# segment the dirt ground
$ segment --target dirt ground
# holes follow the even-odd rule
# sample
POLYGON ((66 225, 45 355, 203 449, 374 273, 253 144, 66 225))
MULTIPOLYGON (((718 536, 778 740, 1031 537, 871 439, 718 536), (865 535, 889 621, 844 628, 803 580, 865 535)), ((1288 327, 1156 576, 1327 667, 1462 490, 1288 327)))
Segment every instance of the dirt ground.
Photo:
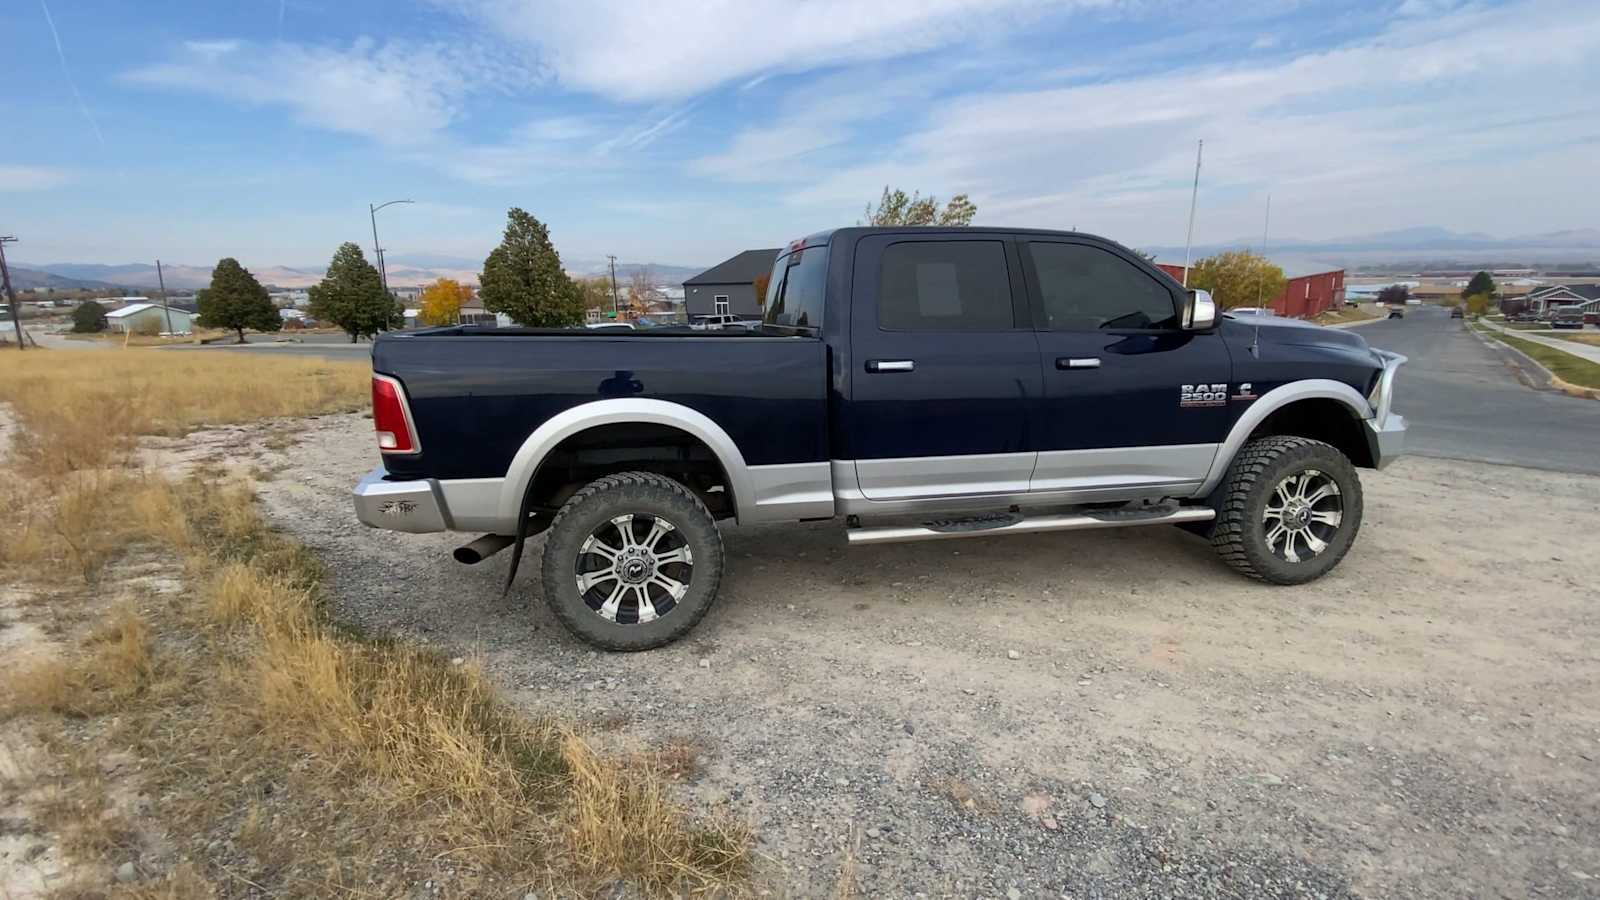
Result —
POLYGON ((849 548, 834 524, 726 528, 728 567, 719 604, 686 641, 647 654, 598 654, 566 634, 543 603, 535 570, 543 539, 532 541, 517 588, 501 598, 507 555, 467 568, 448 558, 458 536, 381 533, 355 523, 347 491, 376 460, 368 419, 342 415, 314 420, 292 445, 261 452, 263 434, 284 435, 284 423, 208 432, 165 445, 161 458, 255 460, 267 515, 329 561, 339 616, 379 633, 406 635, 481 661, 518 704, 583 720, 618 747, 685 742, 697 748, 698 768, 682 784, 686 801, 727 801, 746 811, 759 836, 762 883, 777 896, 811 896, 852 887, 867 896, 1600 896, 1600 591, 1593 576, 1600 553, 1600 478, 1411 457, 1364 477, 1367 517, 1354 550, 1331 576, 1297 589, 1255 585, 1224 568, 1204 543, 1171 527, 849 548))

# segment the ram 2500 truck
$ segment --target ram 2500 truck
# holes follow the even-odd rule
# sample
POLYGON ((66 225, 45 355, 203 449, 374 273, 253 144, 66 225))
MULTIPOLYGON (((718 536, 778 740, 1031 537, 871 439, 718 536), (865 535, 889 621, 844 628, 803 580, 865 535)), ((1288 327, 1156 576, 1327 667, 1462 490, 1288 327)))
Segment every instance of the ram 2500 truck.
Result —
POLYGON ((1373 349, 1355 333, 1265 317, 1234 320, 1120 244, 1082 233, 996 228, 857 228, 815 234, 790 244, 775 260, 760 328, 689 332, 450 327, 382 335, 373 346, 373 415, 382 462, 354 490, 357 517, 367 525, 409 532, 457 531, 483 535, 455 552, 466 563, 514 545, 508 587, 528 536, 546 531, 541 573, 544 598, 573 634, 603 648, 639 651, 682 637, 712 608, 725 560, 718 524, 840 520, 851 545, 1175 523, 1210 540, 1225 563, 1249 577, 1277 584, 1299 584, 1327 573, 1347 553, 1360 527, 1364 499, 1356 467, 1382 467, 1402 452, 1406 424, 1389 407, 1401 356, 1373 349))

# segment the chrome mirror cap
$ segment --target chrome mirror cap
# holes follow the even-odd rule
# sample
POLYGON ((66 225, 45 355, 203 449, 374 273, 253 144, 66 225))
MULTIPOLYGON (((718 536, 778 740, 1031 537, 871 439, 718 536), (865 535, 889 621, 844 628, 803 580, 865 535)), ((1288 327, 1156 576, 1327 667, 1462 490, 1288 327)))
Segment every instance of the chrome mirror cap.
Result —
POLYGON ((1193 331, 1206 330, 1215 326, 1217 317, 1217 307, 1208 291, 1190 288, 1183 318, 1183 329, 1193 331))

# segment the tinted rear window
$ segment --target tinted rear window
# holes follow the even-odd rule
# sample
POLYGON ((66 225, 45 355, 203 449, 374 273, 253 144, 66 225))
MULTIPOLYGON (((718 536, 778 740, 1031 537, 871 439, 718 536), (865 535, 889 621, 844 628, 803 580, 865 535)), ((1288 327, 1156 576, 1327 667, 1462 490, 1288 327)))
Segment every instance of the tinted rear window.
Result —
POLYGON ((768 284, 763 322, 768 325, 815 330, 820 329, 823 319, 828 249, 826 245, 806 248, 779 257, 776 261, 768 284))
POLYGON ((879 322, 882 329, 900 331, 999 331, 1016 327, 1004 245, 998 241, 906 241, 892 244, 883 250, 879 297, 879 322))

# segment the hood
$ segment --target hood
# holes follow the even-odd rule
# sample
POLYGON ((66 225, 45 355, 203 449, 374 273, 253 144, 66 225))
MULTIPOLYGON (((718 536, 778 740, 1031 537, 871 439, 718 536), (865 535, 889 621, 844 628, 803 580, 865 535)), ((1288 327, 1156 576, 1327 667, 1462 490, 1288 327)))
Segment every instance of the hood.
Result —
POLYGON ((1249 317, 1235 318, 1224 316, 1221 327, 1225 336, 1232 340, 1253 341, 1258 331, 1260 343, 1267 344, 1333 349, 1345 352, 1371 350, 1366 340, 1352 329, 1332 328, 1297 319, 1273 317, 1249 317))

